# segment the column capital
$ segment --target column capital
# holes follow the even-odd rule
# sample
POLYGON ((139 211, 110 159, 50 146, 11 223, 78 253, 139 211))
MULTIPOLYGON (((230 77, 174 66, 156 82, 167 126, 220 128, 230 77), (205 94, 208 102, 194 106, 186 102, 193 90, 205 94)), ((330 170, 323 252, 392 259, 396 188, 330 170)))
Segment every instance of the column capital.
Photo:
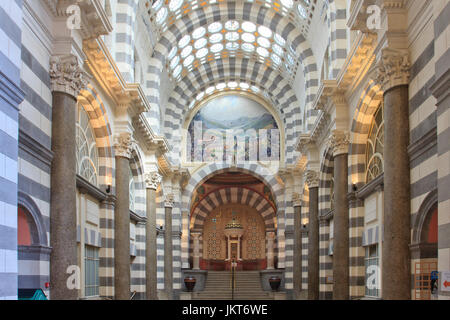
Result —
POLYGON ((299 193, 295 192, 292 195, 293 206, 296 207, 300 207, 302 202, 301 195, 299 193))
POLYGON ((333 152, 334 157, 338 156, 342 154, 348 154, 349 150, 350 138, 350 133, 346 131, 336 130, 334 130, 331 135, 328 142, 333 152))
POLYGON ((274 240, 275 238, 275 232, 273 231, 268 231, 270 232, 266 232, 266 239, 269 240, 274 240))
POLYGON ((150 172, 152 173, 147 173, 145 174, 145 178, 146 188, 148 189, 157 190, 162 181, 162 175, 161 175, 157 172, 150 172))
POLYGON ((192 236, 194 240, 198 240, 200 238, 201 234, 202 233, 196 232, 192 232, 191 235, 192 236))
POLYGON ((310 136, 309 134, 303 134, 299 136, 297 143, 296 150, 300 152, 303 155, 307 155, 308 151, 315 146, 314 141, 310 136))
POLYGON ((318 172, 311 170, 307 170, 304 174, 305 181, 309 188, 318 188, 319 186, 319 176, 318 172))
POLYGON ((376 66, 376 81, 380 84, 383 91, 385 92, 397 86, 405 85, 409 85, 410 75, 410 70, 411 66, 409 52, 407 49, 395 49, 387 47, 387 48, 382 49, 381 56, 376 66))
POLYGON ((81 69, 77 57, 71 54, 66 55, 55 55, 50 58, 50 68, 49 72, 51 84, 51 92, 61 92, 70 95, 77 100, 80 91, 86 88, 91 77, 81 69))
POLYGON ((165 207, 168 208, 173 208, 174 206, 174 194, 170 193, 170 194, 165 195, 165 207))
POLYGON ((122 157, 126 158, 131 159, 133 147, 135 142, 131 133, 127 132, 122 133, 118 134, 114 137, 114 144, 115 156, 118 157, 122 157))

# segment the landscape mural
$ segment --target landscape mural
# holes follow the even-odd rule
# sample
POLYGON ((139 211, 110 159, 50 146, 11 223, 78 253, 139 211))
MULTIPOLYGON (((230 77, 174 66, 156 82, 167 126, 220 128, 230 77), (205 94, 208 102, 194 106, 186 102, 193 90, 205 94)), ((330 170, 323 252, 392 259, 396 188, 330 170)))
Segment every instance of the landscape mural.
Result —
POLYGON ((280 148, 280 135, 278 126, 274 118, 267 109, 257 102, 247 97, 235 95, 227 95, 213 99, 197 112, 190 124, 188 131, 189 135, 187 140, 188 156, 188 161, 193 162, 220 161, 236 162, 245 161, 256 161, 279 160, 280 148))

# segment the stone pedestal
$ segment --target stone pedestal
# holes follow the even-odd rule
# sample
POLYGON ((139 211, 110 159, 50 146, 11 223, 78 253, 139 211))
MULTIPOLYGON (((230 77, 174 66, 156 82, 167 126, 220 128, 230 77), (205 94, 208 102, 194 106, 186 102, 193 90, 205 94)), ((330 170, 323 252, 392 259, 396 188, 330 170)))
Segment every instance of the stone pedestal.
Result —
POLYGON ((200 233, 192 233, 193 241, 193 270, 200 270, 200 241, 199 239, 201 235, 200 233))
POLYGON ((267 242, 267 270, 273 270, 274 268, 274 248, 275 232, 267 232, 266 236, 267 242))

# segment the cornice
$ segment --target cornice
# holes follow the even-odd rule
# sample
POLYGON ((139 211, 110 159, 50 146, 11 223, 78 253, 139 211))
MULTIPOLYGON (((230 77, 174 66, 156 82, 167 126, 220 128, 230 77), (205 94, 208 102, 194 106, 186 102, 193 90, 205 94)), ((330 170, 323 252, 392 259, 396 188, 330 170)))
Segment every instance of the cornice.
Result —
POLYGON ((68 6, 75 5, 80 8, 80 29, 79 29, 82 39, 93 39, 103 35, 109 34, 113 29, 112 25, 102 4, 102 1, 98 0, 43 0, 50 12, 55 17, 70 17, 70 12, 67 13, 68 6))

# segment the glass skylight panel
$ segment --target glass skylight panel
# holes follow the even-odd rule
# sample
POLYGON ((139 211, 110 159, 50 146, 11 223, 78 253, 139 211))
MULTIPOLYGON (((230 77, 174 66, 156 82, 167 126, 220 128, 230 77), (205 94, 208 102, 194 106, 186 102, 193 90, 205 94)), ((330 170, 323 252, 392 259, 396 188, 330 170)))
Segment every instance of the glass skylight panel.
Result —
POLYGON ((250 33, 252 33, 256 31, 256 29, 257 29, 255 24, 251 22, 245 22, 243 23, 242 24, 242 29, 247 32, 250 33))
POLYGON ((219 22, 215 22, 211 24, 210 24, 208 28, 208 31, 211 33, 215 33, 221 30, 222 28, 222 24, 219 22))
POLYGON ((212 35, 211 35, 209 39, 210 42, 214 44, 217 43, 221 42, 223 39, 223 35, 220 33, 216 33, 212 35))
POLYGON ((237 32, 227 32, 225 36, 226 40, 231 41, 237 41, 239 38, 239 33, 237 32))
POLYGON ((194 39, 198 39, 202 37, 206 34, 206 30, 204 27, 200 27, 193 31, 192 35, 194 39))
POLYGON ((273 37, 272 36, 272 31, 268 28, 264 26, 260 26, 258 29, 258 32, 263 36, 267 38, 273 37))
MULTIPOLYGON (((240 25, 238 21, 235 20, 231 20, 225 23, 225 29, 227 29, 229 31, 236 31, 238 30, 240 25)), ((219 31, 221 29, 220 27, 219 31)), ((212 32, 211 29, 210 32, 212 32)))
POLYGON ((273 55, 272 53, 271 58, 275 65, 277 65, 281 64, 281 59, 278 55, 274 54, 273 55))
POLYGON ((183 66, 184 65, 186 67, 190 66, 193 62, 195 59, 193 55, 192 55, 188 57, 184 60, 183 66))
POLYGON ((223 48, 224 48, 222 44, 218 43, 218 44, 213 45, 210 49, 212 53, 217 53, 223 50, 223 48))
POLYGON ((202 39, 198 39, 194 44, 194 48, 198 50, 206 46, 207 42, 208 41, 204 38, 200 38, 202 39))
POLYGON ((256 40, 254 35, 250 33, 244 33, 242 36, 242 40, 244 40, 246 42, 250 43, 254 43, 255 41, 256 40))
POLYGON ((281 46, 284 46, 286 43, 285 39, 278 34, 275 34, 274 37, 275 42, 281 46))
POLYGON ((167 17, 168 13, 166 8, 164 7, 157 12, 156 18, 156 22, 161 24, 162 23, 164 22, 167 17))
POLYGON ((256 49, 255 48, 252 44, 248 43, 243 43, 242 45, 242 49, 247 52, 252 52, 256 49))
POLYGON ((190 55, 191 54, 193 50, 192 46, 188 46, 186 47, 182 50, 181 54, 180 54, 183 59, 190 55))
POLYGON ((270 48, 271 44, 270 40, 266 38, 263 37, 259 37, 257 43, 258 41, 258 44, 262 47, 266 48, 270 48))
POLYGON ((180 57, 178 56, 175 57, 171 60, 170 65, 171 69, 175 69, 175 67, 177 67, 180 61, 180 57))
POLYGON ((209 52, 207 48, 203 48, 199 50, 198 50, 196 54, 196 56, 199 60, 200 59, 206 56, 208 53, 209 52))
POLYGON ((265 58, 269 56, 269 52, 266 48, 260 47, 257 49, 257 53, 261 56, 265 58))
POLYGON ((189 44, 190 40, 191 40, 190 35, 186 35, 179 41, 178 45, 181 49, 185 47, 189 44))
POLYGON ((235 42, 230 42, 226 44, 226 49, 232 51, 238 50, 239 48, 239 44, 235 42))
POLYGON ((171 0, 169 3, 169 7, 170 11, 174 12, 174 11, 178 10, 181 6, 183 2, 183 0, 171 0))

